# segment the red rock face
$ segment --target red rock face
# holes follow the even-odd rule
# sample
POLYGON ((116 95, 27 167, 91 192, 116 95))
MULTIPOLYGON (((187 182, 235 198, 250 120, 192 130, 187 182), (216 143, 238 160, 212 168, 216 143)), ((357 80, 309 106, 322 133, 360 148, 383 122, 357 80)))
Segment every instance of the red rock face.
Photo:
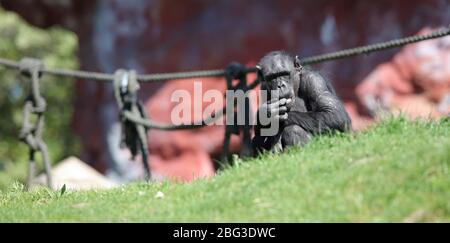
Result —
MULTIPOLYGON (((356 87, 356 92, 360 101, 371 113, 375 114, 380 111, 400 111, 404 114, 412 118, 423 117, 435 117, 444 116, 450 114, 450 102, 447 100, 450 95, 450 37, 437 39, 406 46, 389 61, 379 65, 356 87)), ((429 28, 425 28, 418 33, 421 34, 427 34, 433 30, 429 28)))
MULTIPOLYGON (((280 49, 306 56, 377 42, 414 34, 425 26, 436 27, 450 22, 450 6, 446 0, 374 1, 340 0, 306 1, 230 1, 226 0, 210 1, 193 0, 179 1, 122 1, 118 0, 78 1, 71 0, 33 1, 2 0, 2 4, 5 8, 17 11, 33 24, 44 27, 59 24, 77 32, 80 44, 79 55, 82 69, 113 73, 118 68, 132 68, 141 73, 150 73, 223 68, 233 60, 249 65, 255 63, 267 52, 280 49)), ((74 131, 81 137, 84 147, 82 159, 91 162, 98 169, 104 172, 113 165, 124 176, 137 165, 129 162, 127 151, 117 151, 117 112, 112 93, 112 85, 79 80, 76 87, 75 113, 73 120, 74 131)), ((223 137, 223 127, 205 127, 198 130, 169 132, 150 130, 149 137, 152 168, 155 177, 174 177, 186 182, 198 177, 206 177, 214 174, 212 159, 219 154, 223 137)), ((357 85, 369 75, 374 68, 390 59, 399 50, 390 50, 368 55, 326 63, 316 67, 332 80, 352 117, 355 129, 365 128, 372 118, 365 100, 365 93, 381 97, 382 87, 358 88, 358 94, 354 91, 357 85)), ((432 76, 436 72, 417 71, 418 65, 402 64, 400 70, 393 61, 376 69, 386 70, 370 76, 389 76, 389 80, 400 80, 387 85, 396 92, 425 94, 426 99, 437 101, 442 95, 437 88, 428 89, 430 82, 425 82, 420 93, 407 77, 426 76, 421 80, 441 80, 446 78, 432 76)), ((172 103, 169 96, 173 90, 180 89, 192 90, 193 80, 181 80, 162 83, 143 84, 140 95, 153 119, 168 122, 172 103)), ((217 89, 225 91, 224 79, 201 79, 204 83, 203 89, 217 89)), ((239 151, 239 139, 234 137, 232 143, 233 151, 239 151)), ((401 104, 401 100, 396 99, 389 104, 401 104)), ((432 81, 436 86, 441 87, 440 82, 432 81)), ((256 107, 256 100, 251 103, 256 107)))

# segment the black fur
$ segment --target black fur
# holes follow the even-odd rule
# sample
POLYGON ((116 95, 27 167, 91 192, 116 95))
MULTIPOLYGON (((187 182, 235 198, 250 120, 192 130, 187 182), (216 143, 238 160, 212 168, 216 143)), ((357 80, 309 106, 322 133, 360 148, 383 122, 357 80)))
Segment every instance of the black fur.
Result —
MULTIPOLYGON (((287 118, 280 119, 280 130, 277 135, 270 137, 261 136, 260 131, 262 127, 258 121, 255 127, 255 136, 252 141, 254 151, 269 150, 281 150, 288 146, 302 146, 306 144, 312 135, 320 134, 325 132, 336 131, 344 132, 350 130, 351 126, 351 121, 341 101, 337 96, 332 84, 316 71, 300 66, 292 56, 285 52, 281 51, 276 51, 268 54, 262 58, 258 66, 260 70, 259 74, 264 83, 261 89, 269 90, 280 89, 280 99, 285 98, 293 98, 294 102, 287 107, 287 118), (280 85, 280 83, 285 83, 285 85, 280 85)), ((270 102, 274 102, 274 96, 270 102)))

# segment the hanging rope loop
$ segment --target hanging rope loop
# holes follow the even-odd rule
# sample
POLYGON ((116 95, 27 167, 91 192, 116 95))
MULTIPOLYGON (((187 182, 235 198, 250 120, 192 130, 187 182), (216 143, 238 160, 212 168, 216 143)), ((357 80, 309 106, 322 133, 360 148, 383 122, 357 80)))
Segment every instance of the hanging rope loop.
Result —
POLYGON ((139 85, 136 80, 136 73, 133 71, 129 71, 122 69, 118 69, 115 74, 114 85, 114 91, 116 100, 119 110, 119 117, 122 123, 122 130, 121 147, 128 147, 134 157, 138 152, 137 132, 135 128, 136 123, 127 119, 126 114, 127 112, 133 115, 142 119, 146 117, 146 115, 143 111, 143 107, 139 104, 137 96, 137 92, 139 88, 139 85))
POLYGON ((248 91, 254 87, 256 81, 249 85, 247 85, 247 73, 253 71, 248 69, 246 66, 236 62, 231 62, 225 70, 225 77, 227 85, 227 91, 232 91, 233 95, 232 97, 226 96, 226 105, 227 109, 226 116, 226 124, 223 148, 221 157, 223 162, 228 160, 230 140, 232 134, 239 135, 242 131, 242 143, 241 156, 247 156, 251 155, 251 141, 250 137, 251 123, 250 114, 252 114, 250 107, 250 103, 247 90, 248 91), (244 95, 244 103, 239 103, 238 95, 244 95), (234 80, 238 80, 237 84, 233 84, 234 80))
POLYGON ((40 70, 42 70, 43 66, 42 62, 40 60, 29 58, 25 58, 20 61, 20 74, 27 79, 31 80, 31 89, 30 93, 26 99, 23 109, 23 118, 22 128, 19 134, 19 138, 23 141, 34 151, 38 150, 38 142, 41 138, 43 126, 43 122, 44 123, 42 114, 46 109, 46 103, 44 99, 40 93, 40 70), (37 120, 35 125, 30 122, 30 116, 32 113, 38 115, 37 120))
POLYGON ((35 159, 35 152, 40 152, 43 158, 47 180, 47 185, 52 189, 52 181, 50 161, 47 146, 43 140, 42 137, 44 126, 44 113, 46 110, 46 100, 41 96, 40 89, 40 79, 44 65, 39 59, 25 58, 19 62, 19 70, 21 75, 25 78, 31 80, 31 88, 30 93, 26 99, 23 109, 23 120, 22 127, 19 134, 19 139, 28 145, 30 151, 29 154, 29 165, 27 185, 29 187, 31 186, 34 175, 35 159), (37 117, 36 122, 33 124, 30 119, 31 114, 35 114, 37 117))
POLYGON ((139 84, 137 80, 137 73, 133 70, 126 70, 120 69, 115 72, 114 84, 113 84, 116 101, 119 109, 119 117, 122 125, 121 142, 120 147, 128 147, 134 159, 140 150, 142 156, 142 160, 144 167, 146 179, 150 179, 150 170, 148 162, 148 149, 147 132, 148 130, 145 126, 127 118, 127 114, 130 114, 134 117, 144 120, 148 120, 148 117, 145 111, 145 108, 141 102, 139 102, 138 96, 139 84))

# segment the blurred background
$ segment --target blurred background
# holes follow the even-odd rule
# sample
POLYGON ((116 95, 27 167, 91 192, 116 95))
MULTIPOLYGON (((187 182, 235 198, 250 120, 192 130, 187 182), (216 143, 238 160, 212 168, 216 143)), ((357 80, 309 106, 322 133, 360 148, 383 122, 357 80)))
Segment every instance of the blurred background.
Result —
MULTIPOLYGON (((254 66, 266 52, 282 49, 304 57, 431 31, 450 24, 450 5, 448 0, 396 0, 365 1, 349 0, 286 1, 264 0, 260 1, 152 0, 97 0, 87 1, 65 0, 0 0, 0 57, 16 60, 28 56, 42 59, 46 66, 113 73, 118 68, 134 69, 141 73, 171 72, 223 68, 232 61, 254 66)), ((401 112, 412 118, 447 116, 450 112, 450 38, 447 37, 362 56, 329 62, 314 66, 332 81, 352 118, 354 130, 361 130, 374 123, 382 112, 401 112)), ((44 137, 49 146, 53 164, 71 155, 75 155, 114 182, 124 182, 140 178, 143 173, 140 162, 131 160, 128 150, 118 148, 120 127, 111 84, 82 80, 73 80, 45 75, 42 90, 48 104, 44 137)), ((220 154, 224 135, 223 127, 213 127, 169 132, 153 130, 148 133, 152 176, 156 180, 171 178, 181 181, 190 181, 195 178, 213 176, 218 166, 216 160, 220 154)), ((18 81, 16 72, 0 68, 0 188, 4 188, 15 180, 23 181, 26 175, 27 147, 16 139, 22 119, 21 111, 27 85, 18 81)), ((141 84, 140 96, 151 118, 163 122, 170 122, 170 110, 175 104, 170 101, 171 92, 178 89, 193 90, 193 81, 203 81, 203 90, 213 89, 225 90, 225 81, 220 78, 204 78, 141 84)), ((232 152, 239 152, 239 137, 232 137, 232 152)), ((252 106, 256 109, 257 103, 253 99, 252 106)))

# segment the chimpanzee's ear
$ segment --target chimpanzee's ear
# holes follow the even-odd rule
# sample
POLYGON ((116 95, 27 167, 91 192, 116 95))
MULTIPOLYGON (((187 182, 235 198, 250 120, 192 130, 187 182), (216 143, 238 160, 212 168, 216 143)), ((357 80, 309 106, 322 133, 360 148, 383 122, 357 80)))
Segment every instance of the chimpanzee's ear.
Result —
POLYGON ((265 81, 264 74, 263 76, 262 68, 258 65, 256 65, 257 78, 261 84, 261 89, 264 90, 268 90, 267 85, 267 83, 265 81))
POLYGON ((301 63, 299 58, 297 54, 294 59, 294 67, 297 68, 301 68, 301 63))
POLYGON ((262 68, 258 65, 256 65, 257 72, 257 76, 259 80, 263 81, 264 77, 262 72, 262 68))

